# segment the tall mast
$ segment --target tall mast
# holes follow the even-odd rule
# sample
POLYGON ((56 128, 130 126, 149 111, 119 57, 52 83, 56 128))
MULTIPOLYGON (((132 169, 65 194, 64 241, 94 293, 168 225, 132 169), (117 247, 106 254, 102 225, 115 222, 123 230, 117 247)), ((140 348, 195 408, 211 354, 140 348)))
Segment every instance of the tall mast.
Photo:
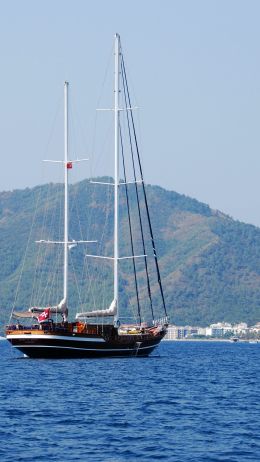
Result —
POLYGON ((65 306, 67 306, 68 292, 68 219, 69 221, 68 212, 68 148, 68 138, 69 134, 68 129, 68 89, 69 83, 65 81, 64 86, 64 271, 63 294, 63 302, 65 306))
POLYGON ((118 220, 119 178, 119 66, 120 44, 120 38, 119 34, 115 34, 115 67, 114 90, 114 130, 115 142, 114 148, 115 152, 114 179, 114 301, 116 305, 116 313, 114 317, 114 323, 116 324, 119 318, 118 288, 118 220))

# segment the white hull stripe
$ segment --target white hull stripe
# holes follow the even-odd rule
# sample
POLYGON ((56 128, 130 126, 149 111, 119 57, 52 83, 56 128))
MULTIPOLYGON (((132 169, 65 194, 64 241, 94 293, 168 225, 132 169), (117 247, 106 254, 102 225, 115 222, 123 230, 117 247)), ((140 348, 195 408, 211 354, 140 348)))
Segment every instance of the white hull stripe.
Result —
POLYGON ((106 342, 103 338, 99 337, 95 338, 91 337, 81 337, 52 335, 44 334, 40 335, 34 334, 22 334, 20 335, 10 334, 6 336, 7 340, 12 339, 34 339, 43 340, 48 339, 69 341, 86 342, 95 342, 102 343, 106 342))
POLYGON ((115 349, 117 348, 111 349, 99 349, 83 348, 71 347, 61 346, 41 345, 13 345, 14 348, 39 348, 66 349, 74 350, 89 351, 97 351, 102 353, 103 352, 110 352, 131 351, 135 352, 141 350, 153 348, 157 346, 159 344, 154 344, 156 345, 152 345, 143 347, 139 347, 120 349, 115 349))

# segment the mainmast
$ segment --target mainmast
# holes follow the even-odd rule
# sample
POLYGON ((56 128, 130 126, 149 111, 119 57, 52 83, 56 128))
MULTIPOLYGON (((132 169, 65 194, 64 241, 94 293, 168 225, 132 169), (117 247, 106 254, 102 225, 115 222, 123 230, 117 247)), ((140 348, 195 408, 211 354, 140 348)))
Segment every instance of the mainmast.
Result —
POLYGON ((115 34, 115 66, 114 89, 114 138, 115 136, 114 145, 114 153, 115 157, 114 166, 114 229, 114 302, 116 306, 116 313, 114 317, 114 322, 116 325, 119 318, 118 288, 118 222, 118 213, 119 205, 118 207, 119 191, 119 71, 120 43, 120 38, 119 34, 115 34))
POLYGON ((68 243, 68 223, 69 219, 68 212, 68 149, 69 151, 68 142, 69 133, 68 126, 68 89, 69 83, 65 81, 64 86, 64 270, 63 293, 63 298, 62 302, 67 308, 68 292, 68 250, 69 252, 68 243))

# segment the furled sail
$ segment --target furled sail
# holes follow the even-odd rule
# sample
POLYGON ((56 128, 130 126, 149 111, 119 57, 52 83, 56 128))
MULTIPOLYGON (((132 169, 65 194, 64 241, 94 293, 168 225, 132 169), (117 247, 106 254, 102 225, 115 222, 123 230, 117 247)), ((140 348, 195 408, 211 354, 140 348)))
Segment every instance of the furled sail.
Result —
MULTIPOLYGON (((68 311, 67 304, 65 299, 62 299, 60 303, 57 305, 48 307, 51 313, 57 314, 58 313, 62 315, 65 322, 66 320, 67 322, 68 311)), ((43 312, 46 308, 47 307, 39 307, 35 306, 37 307, 31 307, 29 310, 32 316, 33 313, 39 313, 43 312)))
POLYGON ((84 318, 89 317, 99 317, 114 316, 117 312, 117 305, 115 300, 113 300, 108 309, 91 311, 87 312, 77 313, 76 315, 76 319, 84 318))
POLYGON ((13 311, 12 316, 15 318, 33 318, 35 317, 33 313, 30 311, 13 311))

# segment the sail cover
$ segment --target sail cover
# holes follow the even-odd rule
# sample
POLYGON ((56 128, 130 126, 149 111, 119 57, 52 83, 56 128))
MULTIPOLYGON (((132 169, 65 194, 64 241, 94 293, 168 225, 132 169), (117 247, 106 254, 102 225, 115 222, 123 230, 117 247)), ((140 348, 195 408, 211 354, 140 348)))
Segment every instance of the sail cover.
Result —
POLYGON ((114 316, 117 312, 117 305, 115 300, 113 300, 108 309, 98 310, 85 312, 79 313, 76 314, 76 319, 84 318, 89 317, 99 317, 114 316))
POLYGON ((34 306, 36 307, 32 307, 28 310, 32 313, 41 313, 48 309, 50 313, 57 314, 59 313, 60 314, 63 316, 64 320, 67 320, 68 312, 66 301, 65 299, 62 299, 60 303, 56 306, 44 307, 40 307, 34 306))
POLYGON ((12 316, 15 318, 33 318, 35 317, 33 313, 29 311, 25 311, 21 312, 23 311, 17 312, 18 311, 13 311, 12 316))

